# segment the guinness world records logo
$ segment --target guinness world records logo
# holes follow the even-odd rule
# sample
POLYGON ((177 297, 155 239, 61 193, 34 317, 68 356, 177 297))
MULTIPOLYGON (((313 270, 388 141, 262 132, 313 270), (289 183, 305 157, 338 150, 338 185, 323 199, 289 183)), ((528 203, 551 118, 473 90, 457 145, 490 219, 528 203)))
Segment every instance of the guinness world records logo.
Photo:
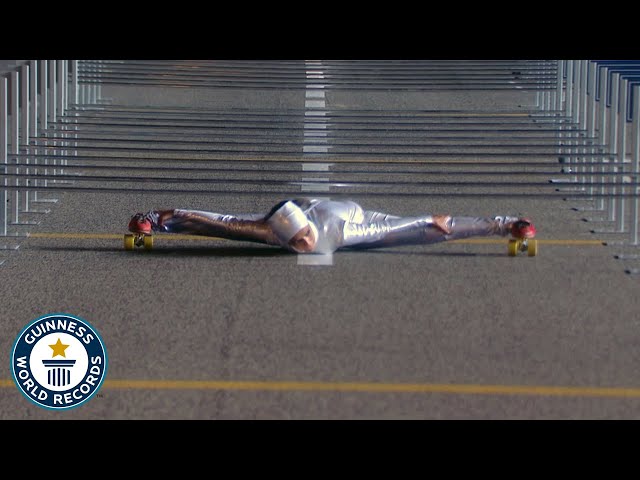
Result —
POLYGON ((107 355, 103 340, 95 329, 86 321, 78 317, 64 313, 55 313, 39 317, 25 327, 14 342, 11 357, 11 372, 17 387, 28 400, 43 408, 55 410, 64 410, 73 408, 85 403, 96 394, 105 379, 108 365, 107 355))

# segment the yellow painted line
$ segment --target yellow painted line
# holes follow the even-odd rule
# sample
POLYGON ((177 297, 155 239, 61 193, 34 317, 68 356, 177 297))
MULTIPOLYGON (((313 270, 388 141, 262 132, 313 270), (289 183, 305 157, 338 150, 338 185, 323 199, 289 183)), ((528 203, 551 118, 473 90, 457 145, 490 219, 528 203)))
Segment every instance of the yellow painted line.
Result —
MULTIPOLYGON (((540 396, 585 397, 640 398, 640 388, 608 387, 577 387, 555 386, 492 385, 454 384, 423 384, 377 383, 327 382, 263 381, 199 381, 177 380, 104 380, 103 389, 152 390, 197 390, 292 391, 386 393, 433 393, 475 395, 517 395, 540 396)), ((15 387, 13 380, 0 380, 0 387, 15 387)))
MULTIPOLYGON (((602 246, 606 245, 606 242, 602 240, 582 240, 560 239, 536 239, 539 244, 558 245, 596 246, 602 246)), ((449 243, 476 244, 500 244, 507 243, 509 239, 486 239, 482 238, 480 239, 467 239, 453 240, 449 243)))
MULTIPOLYGON (((33 233, 28 236, 31 238, 59 239, 112 239, 123 240, 125 234, 106 234, 72 233, 58 233, 52 232, 50 233, 33 233)), ((171 240, 198 240, 202 241, 211 240, 222 240, 222 238, 216 237, 209 237, 194 235, 172 234, 153 234, 154 239, 171 240)))
MULTIPOLYGON (((113 239, 122 240, 125 234, 101 234, 79 233, 59 233, 51 232, 49 233, 34 233, 30 234, 30 238, 59 239, 113 239)), ((537 239, 539 244, 556 245, 597 246, 601 246, 606 245, 606 241, 600 240, 583 240, 561 239, 537 239)), ((154 239, 163 241, 166 240, 195 240, 200 241, 223 240, 228 240, 218 237, 212 237, 195 235, 173 234, 153 234, 154 239)), ((478 239, 464 239, 454 240, 449 243, 470 244, 503 244, 509 241, 505 238, 496 239, 484 238, 478 239)))
POLYGON ((30 233, 28 238, 38 238, 57 239, 55 238, 64 239, 122 239, 124 235, 108 234, 91 234, 69 233, 30 233))

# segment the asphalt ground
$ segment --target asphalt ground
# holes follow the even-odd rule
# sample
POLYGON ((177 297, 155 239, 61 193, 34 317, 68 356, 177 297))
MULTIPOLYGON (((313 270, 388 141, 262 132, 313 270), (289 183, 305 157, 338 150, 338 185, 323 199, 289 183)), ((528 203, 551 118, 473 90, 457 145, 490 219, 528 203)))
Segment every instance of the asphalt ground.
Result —
MULTIPOLYGON (((574 209, 590 204, 583 200, 566 201, 557 196, 527 197, 521 193, 553 194, 555 187, 544 183, 549 176, 532 173, 525 181, 541 181, 537 187, 501 187, 513 196, 495 197, 494 185, 476 186, 471 197, 454 196, 466 187, 432 186, 421 195, 400 184, 387 195, 353 194, 364 207, 401 215, 440 212, 456 215, 528 215, 535 221, 540 244, 538 256, 507 257, 506 238, 391 248, 363 252, 337 251, 329 264, 308 265, 301 257, 268 246, 223 240, 157 236, 153 251, 125 251, 121 242, 129 217, 137 211, 176 207, 238 213, 267 211, 279 198, 259 184, 240 194, 197 194, 147 193, 143 183, 137 193, 41 193, 41 197, 57 197, 48 214, 23 215, 41 221, 38 226, 20 227, 32 236, 16 240, 20 249, 5 252, 0 270, 3 288, 0 330, 0 349, 7 360, 0 371, 1 419, 635 419, 640 411, 640 375, 638 371, 638 276, 625 274, 622 262, 614 258, 624 247, 602 244, 622 236, 593 234, 594 222, 584 222, 585 213, 574 209), (9 358, 14 339, 29 321, 52 312, 66 312, 89 321, 102 335, 109 359, 108 376, 98 395, 82 406, 66 411, 49 411, 28 402, 12 382, 9 358)), ((236 110, 304 111, 305 90, 173 89, 110 86, 103 91, 114 103, 236 110)), ((376 92, 331 90, 326 95, 327 108, 400 110, 441 109, 529 111, 535 96, 530 92, 376 92)), ((424 155, 368 156, 369 147, 353 157, 392 171, 386 160, 424 161, 424 155)), ((211 155, 193 150, 179 165, 199 165, 211 155)), ((488 160, 481 156, 454 154, 463 150, 454 145, 446 161, 488 160)), ((232 155, 237 163, 275 159, 273 154, 232 155)), ((558 161, 551 155, 516 157, 518 161, 558 161)), ((495 175, 481 180, 505 181, 499 166, 495 175)), ((211 188, 186 182, 189 189, 211 188)), ((363 178, 380 179, 380 174, 367 173, 363 178)), ((479 181, 474 174, 459 179, 479 181)), ((122 188, 121 182, 102 185, 122 188)))

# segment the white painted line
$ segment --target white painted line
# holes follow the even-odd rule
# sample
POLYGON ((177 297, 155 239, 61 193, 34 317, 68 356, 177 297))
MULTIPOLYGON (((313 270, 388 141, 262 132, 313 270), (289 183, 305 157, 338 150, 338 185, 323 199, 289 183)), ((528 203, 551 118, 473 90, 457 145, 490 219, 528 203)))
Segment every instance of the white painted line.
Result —
MULTIPOLYGON (((321 144, 325 143, 324 144, 328 143, 328 139, 326 138, 319 138, 314 136, 308 135, 306 134, 309 133, 309 134, 314 132, 305 132, 305 143, 311 143, 316 144, 320 143, 321 144)), ((327 133, 325 132, 320 132, 326 137, 327 133)))
POLYGON ((304 134, 305 137, 313 137, 311 138, 320 137, 325 137, 327 136, 327 132, 319 132, 305 131, 304 134))
POLYGON ((328 153, 329 146, 304 145, 303 148, 303 153, 328 153))
POLYGON ((328 126, 324 123, 305 123, 304 126, 305 129, 326 129, 327 127, 328 126))
POLYGON ((333 254, 300 254, 296 257, 298 257, 297 264, 300 265, 315 266, 313 265, 322 266, 333 265, 333 254))
POLYGON ((316 185, 324 189, 324 187, 328 184, 329 180, 329 178, 317 177, 302 177, 301 180, 303 182, 309 182, 310 185, 316 185))
POLYGON ((324 108, 326 107, 325 100, 306 100, 305 103, 305 108, 324 108))
POLYGON ((329 168, 334 164, 330 163, 303 163, 302 166, 302 170, 305 171, 329 171, 329 168))
MULTIPOLYGON (((331 146, 317 144, 328 143, 327 134, 327 124, 322 122, 326 116, 326 101, 324 89, 325 85, 316 82, 325 79, 321 61, 305 61, 307 68, 306 74, 307 82, 305 93, 305 117, 316 117, 315 123, 304 122, 303 138, 304 140, 303 153, 327 153, 331 146)), ((320 266, 333 265, 333 254, 299 254, 297 264, 307 266, 320 266)), ((302 192, 326 192, 330 190, 329 178, 303 178, 300 186, 302 192)), ((302 163, 302 172, 328 172, 331 164, 327 163, 302 163)), ((315 195, 314 198, 323 198, 315 195)))
POLYGON ((324 99, 325 97, 325 92, 323 91, 306 91, 306 98, 320 98, 324 99))
POLYGON ((328 182, 330 178, 302 178, 302 182, 309 182, 301 184, 301 191, 306 192, 325 192, 330 191, 330 185, 328 182), (318 183, 318 181, 322 181, 327 183, 318 183))

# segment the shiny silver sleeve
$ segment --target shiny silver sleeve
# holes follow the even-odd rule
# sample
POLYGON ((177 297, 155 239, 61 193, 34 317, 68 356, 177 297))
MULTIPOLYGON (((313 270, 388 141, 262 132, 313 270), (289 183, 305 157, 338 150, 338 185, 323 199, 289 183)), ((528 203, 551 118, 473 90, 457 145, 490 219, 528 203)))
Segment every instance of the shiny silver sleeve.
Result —
POLYGON ((278 245, 279 243, 274 237, 270 228, 263 219, 263 215, 231 215, 195 210, 174 209, 170 214, 164 216, 158 231, 217 237, 234 240, 249 241, 278 245))

